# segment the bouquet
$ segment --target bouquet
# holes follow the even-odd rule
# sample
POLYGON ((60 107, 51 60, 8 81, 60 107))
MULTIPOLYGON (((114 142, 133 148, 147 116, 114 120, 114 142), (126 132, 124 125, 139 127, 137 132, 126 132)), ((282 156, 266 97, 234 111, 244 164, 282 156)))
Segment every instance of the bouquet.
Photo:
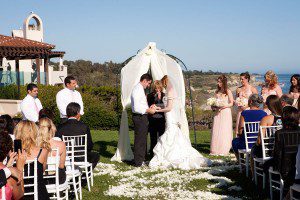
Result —
POLYGON ((223 100, 216 98, 212 97, 208 99, 207 100, 207 105, 214 107, 221 107, 226 106, 226 102, 223 101, 223 100))
POLYGON ((244 97, 238 97, 237 99, 236 97, 236 102, 237 106, 242 107, 248 107, 248 99, 244 97))
POLYGON ((208 99, 207 100, 207 105, 212 106, 216 106, 216 103, 217 99, 213 97, 212 97, 208 99))

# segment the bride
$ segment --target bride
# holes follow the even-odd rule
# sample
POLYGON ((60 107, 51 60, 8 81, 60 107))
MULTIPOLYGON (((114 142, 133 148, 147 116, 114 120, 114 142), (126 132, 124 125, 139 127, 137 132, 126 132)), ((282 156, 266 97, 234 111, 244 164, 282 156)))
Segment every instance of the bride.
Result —
POLYGON ((166 120, 166 128, 165 132, 159 139, 156 146, 153 148, 154 155, 149 164, 149 168, 170 168, 168 167, 178 168, 186 170, 193 169, 199 169, 200 167, 207 166, 211 165, 211 161, 200 154, 197 150, 193 148, 188 137, 182 133, 180 125, 180 102, 173 85, 173 84, 177 82, 171 82, 166 74, 161 80, 163 85, 166 90, 166 95, 163 100, 164 102, 165 108, 162 109, 154 105, 156 112, 164 112, 166 120))

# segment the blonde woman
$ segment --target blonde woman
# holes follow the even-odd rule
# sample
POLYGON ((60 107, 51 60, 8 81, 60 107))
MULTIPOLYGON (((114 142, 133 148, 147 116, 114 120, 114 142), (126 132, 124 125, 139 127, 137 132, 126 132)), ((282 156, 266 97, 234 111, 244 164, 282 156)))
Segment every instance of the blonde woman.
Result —
MULTIPOLYGON (((281 87, 279 86, 278 79, 277 75, 272 70, 268 70, 270 71, 267 71, 264 77, 265 79, 265 83, 262 87, 262 89, 261 94, 264 100, 264 104, 266 101, 267 97, 271 95, 275 95, 279 97, 279 98, 283 95, 281 87)), ((270 110, 267 107, 265 103, 264 105, 264 111, 268 113, 266 114, 271 114, 270 110)))
POLYGON ((66 154, 66 146, 64 142, 59 139, 61 138, 55 138, 54 136, 56 132, 56 128, 53 122, 48 118, 41 118, 39 121, 39 134, 37 139, 38 143, 38 147, 46 149, 49 151, 56 148, 59 150, 60 163, 59 164, 59 183, 61 184, 65 182, 66 180, 66 172, 65 168, 66 154))
MULTIPOLYGON (((151 143, 150 144, 150 157, 152 158, 154 155, 153 150, 157 143, 158 137, 159 137, 164 133, 165 129, 165 118, 164 113, 156 113, 152 115, 149 114, 148 117, 149 122, 148 129, 150 136, 151 143)), ((163 108, 164 107, 163 98, 165 95, 162 91, 163 91, 163 86, 160 80, 155 80, 152 87, 152 92, 147 95, 147 100, 149 107, 154 104, 155 105, 161 108, 163 108)))
MULTIPOLYGON (((43 199, 48 200, 49 196, 43 178, 43 174, 46 168, 48 154, 48 150, 44 148, 40 148, 37 144, 38 127, 37 126, 34 122, 26 120, 23 120, 18 123, 14 130, 14 134, 16 139, 20 139, 22 143, 22 148, 27 154, 27 160, 32 160, 36 158, 37 158, 37 165, 38 187, 38 198, 39 200, 43 199)), ((33 169, 33 162, 30 168, 30 169, 34 170, 33 169)), ((33 174, 33 171, 31 171, 30 174, 33 174)))

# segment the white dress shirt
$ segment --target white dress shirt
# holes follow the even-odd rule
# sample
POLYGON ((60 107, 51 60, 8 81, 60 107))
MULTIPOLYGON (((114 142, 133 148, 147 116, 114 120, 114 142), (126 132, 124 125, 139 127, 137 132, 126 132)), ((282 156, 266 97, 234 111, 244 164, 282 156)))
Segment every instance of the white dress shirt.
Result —
POLYGON ((37 98, 35 98, 28 94, 23 100, 21 103, 21 111, 23 116, 23 120, 27 120, 31 121, 36 122, 39 120, 39 111, 43 108, 41 103, 39 99, 37 98))
POLYGON ((146 110, 149 108, 146 97, 144 89, 140 82, 133 88, 133 90, 131 96, 131 102, 132 112, 138 114, 146 114, 146 110))
POLYGON ((83 110, 84 111, 83 103, 81 95, 78 91, 74 90, 71 90, 67 88, 65 88, 63 89, 57 93, 56 98, 56 100, 57 106, 60 112, 60 117, 63 118, 67 118, 66 109, 69 103, 74 102, 78 103, 79 104, 81 108, 80 110, 80 114, 82 115, 84 114, 83 110))

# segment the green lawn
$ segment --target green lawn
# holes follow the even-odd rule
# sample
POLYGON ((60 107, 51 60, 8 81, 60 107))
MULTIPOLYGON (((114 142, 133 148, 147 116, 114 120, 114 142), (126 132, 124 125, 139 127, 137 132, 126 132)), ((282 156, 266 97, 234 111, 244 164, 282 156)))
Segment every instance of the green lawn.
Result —
MULTIPOLYGON (((117 146, 118 136, 118 131, 92 131, 92 135, 94 143, 94 150, 100 152, 100 162, 108 165, 99 166, 94 172, 102 174, 94 177, 94 185, 91 192, 87 191, 86 186, 83 190, 83 199, 171 199, 176 199, 176 196, 169 196, 173 193, 180 196, 185 192, 195 194, 198 192, 209 192, 202 198, 213 199, 229 199, 233 197, 244 199, 265 199, 259 196, 259 191, 255 188, 254 183, 243 174, 239 173, 237 168, 231 165, 237 164, 229 157, 213 157, 209 156, 210 139, 210 135, 209 131, 205 131, 197 132, 197 149, 204 155, 212 159, 216 162, 212 168, 206 168, 198 170, 194 170, 186 171, 174 169, 165 171, 155 171, 148 169, 137 169, 124 163, 111 162, 110 159, 114 154, 117 146), (123 187, 132 186, 132 191, 128 190, 124 190, 127 197, 122 196, 107 196, 108 191, 116 192, 118 190, 122 191, 123 187), (222 169, 223 165, 229 169, 215 174, 209 172, 222 169), (242 188, 242 191, 229 190, 231 186, 237 186, 242 188), (222 185, 222 180, 229 180, 228 184, 222 185), (155 194, 155 196, 148 196, 147 192, 155 194), (219 198, 212 195, 225 195, 219 198), (220 167, 216 163, 220 161, 222 163, 220 167), (169 194, 162 190, 170 190, 169 194), (221 187, 214 186, 221 183, 221 187), (111 170, 110 174, 104 172, 111 170), (211 174, 215 175, 210 178, 211 174), (169 173, 171 175, 163 175, 169 173), (178 178, 178 182, 174 181, 178 178), (161 190, 160 193, 156 191, 161 190), (130 198, 127 196, 129 194, 130 198)), ((133 134, 130 132, 131 144, 133 144, 133 134)), ((191 140, 194 141, 194 137, 191 133, 191 140)), ((196 197, 185 197, 185 199, 190 199, 196 197)))

